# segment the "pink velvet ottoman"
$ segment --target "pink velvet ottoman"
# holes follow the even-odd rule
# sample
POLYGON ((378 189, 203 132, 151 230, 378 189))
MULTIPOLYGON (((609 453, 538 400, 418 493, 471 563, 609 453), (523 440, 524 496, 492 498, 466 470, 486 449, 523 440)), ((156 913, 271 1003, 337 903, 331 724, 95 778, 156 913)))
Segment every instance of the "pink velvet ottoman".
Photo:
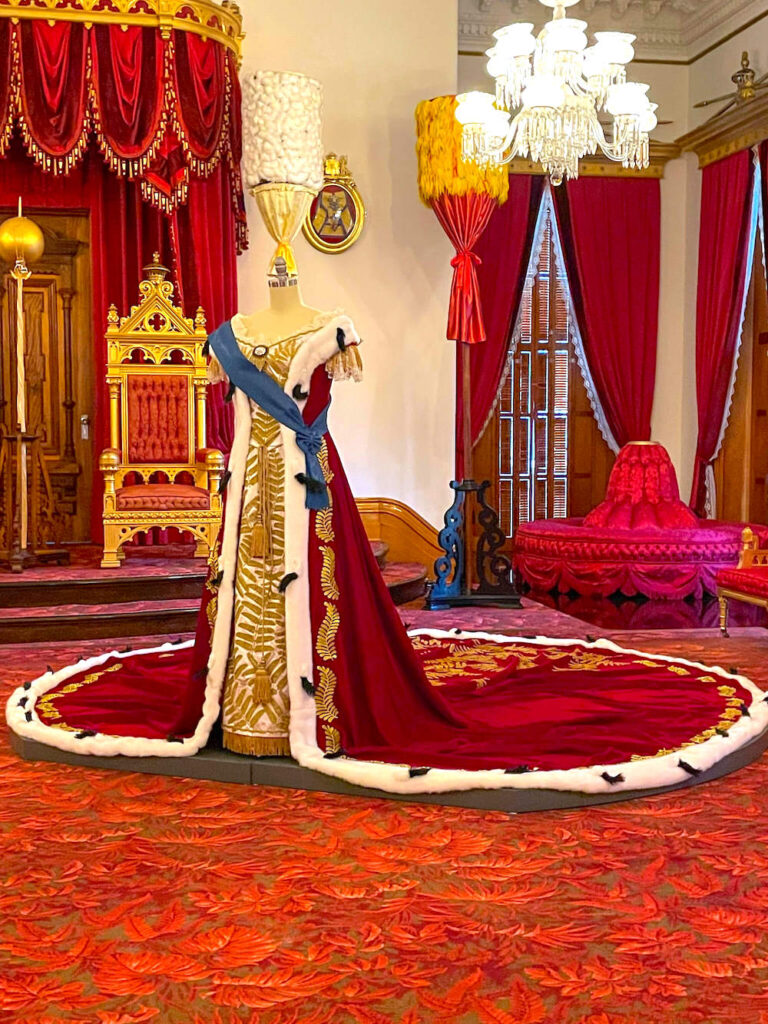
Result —
MULTIPOLYGON (((630 597, 639 594, 654 598, 675 599, 716 591, 715 576, 720 570, 737 565, 741 548, 741 535, 745 524, 698 519, 680 499, 675 472, 666 450, 658 443, 630 443, 620 451, 610 477, 605 500, 584 518, 539 520, 519 526, 514 539, 514 564, 524 581, 535 591, 574 591, 585 596, 606 596, 619 592, 630 597)), ((752 526, 761 541, 768 541, 768 527, 752 526)))

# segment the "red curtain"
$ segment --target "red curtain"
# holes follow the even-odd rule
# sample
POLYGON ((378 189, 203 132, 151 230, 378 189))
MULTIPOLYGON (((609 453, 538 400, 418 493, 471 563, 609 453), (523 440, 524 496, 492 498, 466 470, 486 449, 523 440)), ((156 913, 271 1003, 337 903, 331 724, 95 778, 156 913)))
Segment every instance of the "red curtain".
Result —
MULTIPOLYGON (((227 173, 223 167, 205 181, 191 181, 189 202, 170 218, 143 201, 138 183, 112 175, 94 151, 65 177, 45 174, 29 160, 17 144, 0 164, 0 206, 14 207, 20 194, 30 215, 48 209, 84 211, 90 215, 95 397, 93 443, 95 493, 92 510, 92 534, 95 540, 101 536, 101 506, 98 457, 109 441, 107 395, 104 380, 106 361, 105 329, 108 306, 113 303, 125 314, 138 300, 142 269, 155 250, 172 270, 178 294, 187 315, 193 316, 199 304, 205 309, 209 324, 217 324, 236 311, 236 282, 235 227, 226 191, 219 191, 218 175, 227 173)), ((221 386, 209 388, 208 411, 208 445, 228 451, 231 443, 231 409, 224 404, 221 386)))
POLYGON ((451 288, 447 332, 447 339, 468 344, 473 344, 485 341, 485 331, 481 306, 479 298, 476 266, 480 260, 473 250, 488 223, 496 202, 490 195, 471 192, 465 195, 455 195, 444 193, 432 202, 433 210, 457 253, 450 263, 454 269, 451 288))
MULTIPOLYGON (((89 213, 91 229, 95 410, 93 441, 94 481, 99 481, 98 456, 109 440, 104 378, 106 355, 104 338, 107 310, 112 302, 124 314, 137 302, 142 269, 156 250, 173 272, 177 301, 190 317, 201 305, 212 328, 236 311, 236 253, 247 243, 240 166, 241 147, 240 90, 234 54, 220 43, 178 30, 165 37, 153 28, 109 26, 62 21, 22 20, 16 24, 0 16, 0 156, 0 205, 14 207, 20 194, 29 213, 51 208, 89 213)), ((209 388, 207 443, 228 452, 231 441, 231 410, 224 404, 221 386, 209 388)), ((95 496, 92 515, 93 539, 101 536, 101 500, 95 496)))
POLYGON ((734 368, 738 350, 756 226, 753 221, 754 168, 752 151, 745 150, 705 167, 702 174, 696 337, 696 368, 698 423, 698 436, 691 499, 692 508, 700 516, 705 516, 707 501, 707 471, 716 455, 731 396, 734 368))
MULTIPOLYGON (((17 128, 28 155, 47 172, 69 173, 84 155, 93 136, 112 171, 121 176, 140 178, 143 198, 168 213, 187 201, 194 176, 206 178, 222 164, 228 172, 219 181, 225 185, 237 223, 237 243, 240 250, 246 246, 246 229, 239 163, 240 145, 240 92, 235 55, 219 42, 176 29, 165 38, 153 28, 96 25, 89 28, 77 22, 22 19, 16 26, 6 17, 0 18, 0 157, 17 128)), ((0 15, 6 4, 0 0, 0 15)))
POLYGON ((92 30, 95 34, 95 44, 92 49, 93 75, 100 100, 95 107, 99 121, 99 128, 109 148, 121 159, 129 159, 150 149, 159 131, 163 107, 163 46, 161 37, 151 28, 128 27, 125 31, 114 32, 111 26, 97 25, 92 30), (102 109, 110 113, 107 118, 101 116, 102 109))
MULTIPOLYGON (((502 206, 494 205, 485 230, 475 245, 478 303, 484 315, 486 340, 484 344, 473 345, 470 350, 471 404, 470 416, 472 444, 477 444, 496 399, 507 359, 510 338, 523 290, 543 186, 543 178, 524 175, 509 175, 509 198, 502 206)), ((461 425, 465 414, 463 398, 463 369, 460 351, 457 347, 456 434, 456 478, 460 480, 464 477, 461 425)))
POLYGON ((659 180, 653 179, 604 178, 584 177, 552 189, 567 274, 586 360, 608 426, 619 449, 631 441, 650 440, 657 353, 661 220, 659 180))

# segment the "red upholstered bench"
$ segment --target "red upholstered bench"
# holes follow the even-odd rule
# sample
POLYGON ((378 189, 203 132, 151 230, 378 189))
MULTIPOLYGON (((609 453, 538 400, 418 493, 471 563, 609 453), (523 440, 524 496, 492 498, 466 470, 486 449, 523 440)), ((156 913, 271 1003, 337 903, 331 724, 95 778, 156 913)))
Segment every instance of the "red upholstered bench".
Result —
POLYGON ((738 565, 733 568, 721 570, 716 576, 717 592, 720 609, 720 628, 723 636, 728 636, 728 606, 731 599, 738 600, 768 608, 768 550, 761 550, 758 546, 758 539, 748 526, 742 533, 742 548, 738 565))
MULTIPOLYGON (((537 592, 572 591, 587 597, 603 597, 619 593, 674 601, 715 591, 717 573, 737 565, 741 549, 743 524, 698 519, 680 497, 674 468, 666 451, 659 443, 630 443, 620 451, 610 477, 605 499, 583 519, 547 519, 519 525, 514 538, 514 563, 524 582, 537 592)), ((762 541, 768 546, 768 530, 756 527, 762 541)))

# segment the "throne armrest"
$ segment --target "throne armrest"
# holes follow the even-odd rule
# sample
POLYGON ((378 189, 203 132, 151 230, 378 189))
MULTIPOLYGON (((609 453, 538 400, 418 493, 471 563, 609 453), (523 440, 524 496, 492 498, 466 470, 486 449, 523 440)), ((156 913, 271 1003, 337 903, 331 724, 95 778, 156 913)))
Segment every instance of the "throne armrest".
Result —
POLYGON ((111 482, 114 486, 114 477, 121 465, 121 452, 117 449, 109 448, 103 450, 99 458, 99 468, 105 476, 108 485, 111 482))
POLYGON ((195 454, 197 463, 204 466, 208 474, 209 490, 212 493, 218 493, 219 483, 225 468, 225 459, 223 453, 217 449, 213 448, 203 448, 197 450, 195 454))
POLYGON ((104 477, 104 512, 114 512, 116 508, 116 501, 115 478, 117 473, 121 466, 121 451, 111 448, 103 450, 99 458, 99 467, 104 477))
POLYGON ((754 565, 764 565, 768 564, 768 550, 758 548, 758 538, 748 525, 742 532, 742 548, 738 564, 738 568, 747 568, 754 565))

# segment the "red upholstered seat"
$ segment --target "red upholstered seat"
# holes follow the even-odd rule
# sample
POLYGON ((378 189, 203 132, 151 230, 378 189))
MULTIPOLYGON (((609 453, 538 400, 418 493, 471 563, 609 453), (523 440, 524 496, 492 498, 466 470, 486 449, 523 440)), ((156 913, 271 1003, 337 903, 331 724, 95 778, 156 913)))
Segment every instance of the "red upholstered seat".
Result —
POLYGON ((716 578, 717 586, 728 590, 732 590, 745 594, 768 599, 768 565, 759 565, 742 568, 735 568, 723 570, 718 573, 716 578))
POLYGON ((210 506, 210 493, 206 489, 188 485, 163 483, 159 484, 133 485, 116 489, 116 502, 118 510, 154 510, 158 511, 185 510, 207 510, 210 506))
MULTIPOLYGON (((675 472, 666 450, 659 444, 629 444, 620 451, 611 474, 605 500, 584 518, 542 520, 521 525, 515 536, 514 562, 524 581, 537 591, 573 591, 586 596, 605 596, 618 592, 631 596, 638 594, 664 599, 679 599, 716 589, 715 577, 720 570, 735 566, 740 556, 742 524, 698 519, 680 499, 675 472)), ((768 538, 766 527, 753 527, 758 536, 768 538)))

